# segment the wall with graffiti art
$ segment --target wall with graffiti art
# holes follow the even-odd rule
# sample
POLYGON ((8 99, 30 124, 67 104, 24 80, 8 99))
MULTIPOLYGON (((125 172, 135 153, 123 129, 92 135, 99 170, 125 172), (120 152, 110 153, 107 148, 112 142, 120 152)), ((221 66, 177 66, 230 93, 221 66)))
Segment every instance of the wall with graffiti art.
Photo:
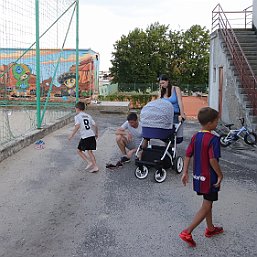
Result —
MULTIPOLYGON (((52 100, 60 98, 67 100, 76 97, 76 49, 65 49, 62 51, 59 49, 40 49, 40 75, 36 74, 36 53, 35 49, 27 51, 24 49, 6 49, 0 49, 0 98, 17 99, 34 99, 37 91, 36 86, 37 75, 40 77, 40 96, 45 97, 49 95, 52 100)), ((90 49, 79 49, 79 56, 78 76, 79 80, 79 97, 81 98, 91 96, 98 93, 99 58, 99 54, 90 49)))

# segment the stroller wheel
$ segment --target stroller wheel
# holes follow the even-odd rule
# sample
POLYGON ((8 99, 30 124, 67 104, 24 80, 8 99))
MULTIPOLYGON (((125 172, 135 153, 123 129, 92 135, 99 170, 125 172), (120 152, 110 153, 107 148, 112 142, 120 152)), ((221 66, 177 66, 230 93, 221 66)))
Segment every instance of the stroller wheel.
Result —
POLYGON ((140 166, 136 168, 135 172, 135 176, 139 179, 143 179, 147 177, 148 173, 148 169, 147 167, 143 165, 144 166, 140 166))
POLYGON ((167 174, 166 170, 162 168, 163 169, 160 169, 156 170, 154 177, 156 182, 161 183, 166 179, 167 174))
POLYGON ((181 156, 177 156, 174 161, 174 168, 176 172, 180 174, 183 170, 184 162, 183 163, 183 158, 181 156))

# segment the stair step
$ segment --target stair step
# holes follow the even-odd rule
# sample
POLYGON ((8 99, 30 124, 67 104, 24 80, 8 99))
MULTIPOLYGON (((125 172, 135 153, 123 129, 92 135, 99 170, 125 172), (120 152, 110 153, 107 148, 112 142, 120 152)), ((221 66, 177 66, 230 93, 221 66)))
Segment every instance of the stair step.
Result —
MULTIPOLYGON (((234 75, 239 77, 240 73, 235 69, 234 71, 234 75)), ((251 71, 247 72, 244 72, 244 76, 248 75, 249 76, 251 77, 252 75, 253 74, 249 72, 251 71)), ((254 75, 256 76, 257 74, 257 70, 253 70, 254 75)))
POLYGON ((251 60, 256 61, 257 59, 257 54, 253 55, 254 54, 250 54, 244 53, 245 57, 249 60, 251 60))
POLYGON ((237 32, 234 34, 238 37, 256 37, 256 35, 254 31, 250 31, 252 32, 237 32))
POLYGON ((256 43, 256 39, 257 40, 255 36, 253 37, 237 37, 237 39, 240 44, 243 43, 256 43))
POLYGON ((257 48, 255 49, 242 49, 244 53, 244 54, 248 56, 249 55, 257 56, 257 48))
MULTIPOLYGON (((248 61, 254 64, 257 64, 256 59, 257 61, 257 56, 254 56, 250 55, 252 56, 247 56, 245 55, 248 61)), ((232 56, 230 54, 228 57, 228 60, 232 60, 232 56)))
POLYGON ((256 47, 257 46, 257 42, 256 41, 254 42, 242 42, 240 43, 239 41, 241 48, 242 46, 245 47, 254 47, 252 46, 256 47))
MULTIPOLYGON (((241 45, 241 48, 244 52, 247 51, 255 51, 256 53, 257 49, 257 44, 254 46, 249 46, 251 47, 247 46, 248 47, 244 46, 241 45)), ((241 49, 238 48, 236 48, 237 51, 241 49)))
POLYGON ((244 32, 246 33, 242 32, 237 32, 234 34, 238 37, 256 37, 256 35, 254 31, 250 32, 244 32))
POLYGON ((248 32, 255 32, 254 29, 250 28, 233 28, 233 31, 236 33, 243 32, 247 33, 248 32))

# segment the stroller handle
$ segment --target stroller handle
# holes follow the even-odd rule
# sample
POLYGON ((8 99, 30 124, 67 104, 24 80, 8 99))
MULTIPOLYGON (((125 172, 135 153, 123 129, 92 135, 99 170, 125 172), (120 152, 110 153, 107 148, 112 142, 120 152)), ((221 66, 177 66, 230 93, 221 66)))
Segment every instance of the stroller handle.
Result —
POLYGON ((177 132, 182 125, 185 121, 185 118, 182 117, 180 123, 179 121, 178 125, 175 130, 175 133, 177 133, 177 132))

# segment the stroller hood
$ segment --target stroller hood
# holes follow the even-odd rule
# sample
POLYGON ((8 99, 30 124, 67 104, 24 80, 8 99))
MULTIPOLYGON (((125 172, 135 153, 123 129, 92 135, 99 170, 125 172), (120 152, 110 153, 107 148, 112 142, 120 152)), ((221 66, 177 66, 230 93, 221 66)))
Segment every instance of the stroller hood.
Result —
POLYGON ((162 99, 157 99, 146 104, 142 109, 140 114, 140 118, 142 126, 143 127, 159 128, 168 129, 172 129, 173 127, 173 121, 174 111, 173 107, 171 103, 162 99))

